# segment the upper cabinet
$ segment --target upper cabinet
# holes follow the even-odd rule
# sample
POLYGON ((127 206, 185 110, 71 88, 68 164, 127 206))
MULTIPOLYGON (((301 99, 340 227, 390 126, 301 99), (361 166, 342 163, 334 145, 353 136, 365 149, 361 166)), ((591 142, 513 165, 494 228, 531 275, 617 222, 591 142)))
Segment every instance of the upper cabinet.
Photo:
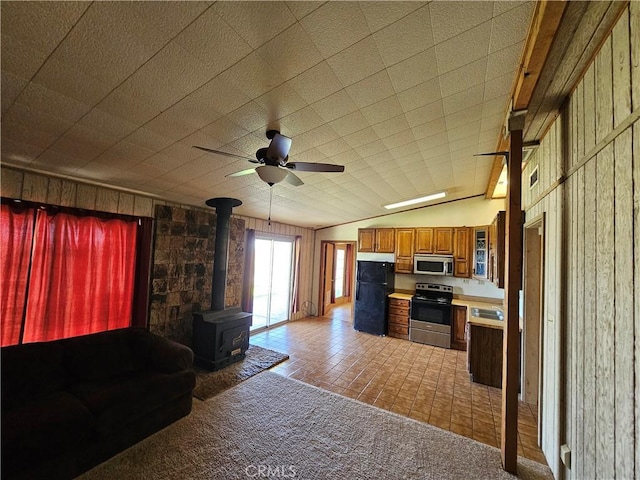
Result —
POLYGON ((415 248, 414 253, 421 254, 429 254, 433 253, 433 237, 434 229, 429 227, 420 227, 415 229, 415 248))
POLYGON ((395 273, 413 273, 414 242, 416 229, 412 228, 399 228, 395 230, 396 234, 395 243, 396 248, 395 253, 395 273))
POLYGON ((395 253, 395 228, 385 228, 383 229, 376 229, 376 247, 375 251, 379 253, 395 253))
POLYGON ((433 254, 442 254, 453 255, 453 237, 454 229, 451 227, 439 227, 434 229, 434 243, 433 254))
POLYGON ((456 227, 454 230, 454 276, 467 278, 471 277, 471 235, 472 229, 468 227, 456 227))
POLYGON ((506 211, 499 211, 489 228, 488 236, 489 240, 488 269, 488 277, 494 284, 500 288, 504 288, 505 245, 505 227, 506 211))
POLYGON ((479 227, 437 227, 367 228, 358 230, 358 252, 381 253, 395 253, 395 273, 413 274, 414 254, 452 255, 454 259, 454 276, 464 278, 487 278, 500 287, 504 287, 505 219, 505 212, 499 212, 492 225, 479 227))
POLYGON ((358 252, 395 253, 395 228, 382 228, 380 229, 358 229, 358 252))
POLYGON ((375 229, 358 229, 358 252, 375 252, 375 229))
POLYGON ((473 249, 473 277, 480 279, 486 279, 488 274, 487 270, 488 248, 488 233, 489 227, 485 226, 480 227, 475 227, 473 230, 473 237, 472 241, 473 249))

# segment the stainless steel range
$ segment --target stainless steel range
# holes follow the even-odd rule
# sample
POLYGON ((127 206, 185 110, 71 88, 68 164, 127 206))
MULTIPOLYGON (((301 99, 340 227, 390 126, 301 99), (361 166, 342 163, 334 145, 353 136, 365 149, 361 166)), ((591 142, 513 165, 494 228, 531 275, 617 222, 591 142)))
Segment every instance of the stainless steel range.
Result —
POLYGON ((451 346, 451 330, 453 287, 446 285, 423 283, 416 283, 416 293, 412 298, 410 316, 409 339, 414 342, 447 348, 451 346))

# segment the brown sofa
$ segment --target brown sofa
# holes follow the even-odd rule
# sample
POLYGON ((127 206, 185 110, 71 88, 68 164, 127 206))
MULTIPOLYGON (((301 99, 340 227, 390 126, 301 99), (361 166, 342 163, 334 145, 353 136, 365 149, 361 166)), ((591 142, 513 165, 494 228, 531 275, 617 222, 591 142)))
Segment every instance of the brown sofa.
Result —
POLYGON ((129 328, 55 341, 5 347, 1 349, 2 397, 2 479, 38 478, 57 479, 72 478, 89 469, 189 413, 192 406, 192 392, 195 385, 192 350, 140 328, 129 328))

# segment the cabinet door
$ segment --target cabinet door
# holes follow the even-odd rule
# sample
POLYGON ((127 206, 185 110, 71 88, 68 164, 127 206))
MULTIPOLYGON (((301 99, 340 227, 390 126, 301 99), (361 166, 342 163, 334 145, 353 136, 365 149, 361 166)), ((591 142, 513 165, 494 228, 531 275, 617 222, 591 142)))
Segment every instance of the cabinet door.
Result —
POLYGON ((451 338, 451 348, 454 349, 467 351, 466 332, 467 307, 454 305, 453 308, 453 320, 451 338))
POLYGON ((505 252, 505 228, 506 212, 500 211, 495 218, 490 228, 489 237, 489 260, 490 278, 493 283, 500 288, 504 287, 505 252))
POLYGON ((471 240, 470 235, 471 229, 467 227, 456 227, 454 234, 455 241, 454 248, 454 276, 467 278, 471 277, 471 271, 470 252, 471 240))
POLYGON ((439 254, 453 254, 453 228, 449 227, 444 228, 434 228, 434 253, 439 254))
POLYGON ((473 262, 472 273, 475 278, 485 279, 488 278, 488 271, 487 264, 489 255, 488 250, 489 245, 488 240, 488 236, 489 226, 484 227, 478 227, 474 228, 472 242, 472 248, 473 262))
POLYGON ((396 236, 395 241, 396 253, 395 270, 396 273, 413 273, 413 255, 415 230, 412 228, 395 229, 396 236))
POLYGON ((412 274, 413 272, 413 257, 395 257, 394 270, 395 273, 412 274))
POLYGON ((433 253, 433 228, 415 228, 415 248, 414 253, 427 254, 433 253))
POLYGON ((375 252, 382 253, 395 253, 395 229, 391 228, 386 228, 384 229, 376 229, 375 232, 376 239, 375 246, 375 252))
POLYGON ((395 249, 396 256, 405 257, 412 257, 414 250, 414 244, 415 230, 412 228, 402 228, 395 230, 396 236, 396 251, 395 249))
POLYGON ((358 252, 375 252, 375 239, 376 241, 375 229, 358 229, 358 252))

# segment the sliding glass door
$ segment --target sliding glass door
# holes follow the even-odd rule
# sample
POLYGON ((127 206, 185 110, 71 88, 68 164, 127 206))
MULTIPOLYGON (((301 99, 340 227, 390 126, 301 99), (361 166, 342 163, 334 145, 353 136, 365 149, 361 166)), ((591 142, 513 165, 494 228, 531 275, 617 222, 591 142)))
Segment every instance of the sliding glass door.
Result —
POLYGON ((255 263, 253 309, 253 321, 252 330, 268 327, 289 319, 292 282, 292 268, 293 248, 294 244, 292 240, 269 238, 256 236, 255 243, 255 263))

